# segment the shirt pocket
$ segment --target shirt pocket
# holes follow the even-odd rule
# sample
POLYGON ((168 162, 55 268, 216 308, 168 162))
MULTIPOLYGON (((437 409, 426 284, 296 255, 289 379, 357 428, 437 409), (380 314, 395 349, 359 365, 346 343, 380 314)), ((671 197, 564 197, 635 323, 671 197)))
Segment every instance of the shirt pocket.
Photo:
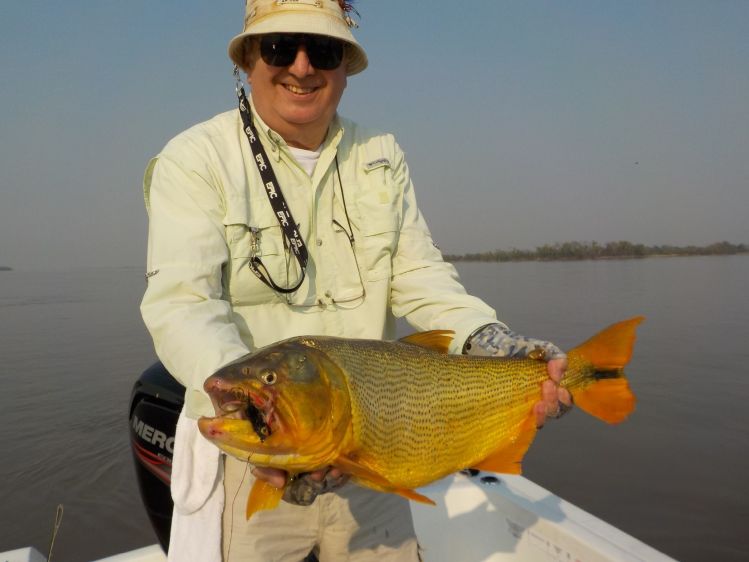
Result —
MULTIPOLYGON (((360 250, 363 270, 362 274, 369 281, 378 281, 392 276, 392 259, 397 247, 401 221, 401 198, 397 189, 391 181, 387 180, 362 187, 356 201, 358 214, 356 227, 358 232, 357 246, 360 250)), ((386 179, 390 176, 390 171, 388 167, 384 170, 386 179)))
POLYGON ((293 286, 299 278, 299 267, 284 246, 283 234, 280 226, 273 216, 265 220, 252 221, 242 217, 227 217, 224 221, 225 231, 230 257, 224 276, 224 291, 232 304, 243 305, 255 305, 279 301, 278 294, 259 279, 250 267, 252 257, 259 257, 273 282, 282 287, 293 286))

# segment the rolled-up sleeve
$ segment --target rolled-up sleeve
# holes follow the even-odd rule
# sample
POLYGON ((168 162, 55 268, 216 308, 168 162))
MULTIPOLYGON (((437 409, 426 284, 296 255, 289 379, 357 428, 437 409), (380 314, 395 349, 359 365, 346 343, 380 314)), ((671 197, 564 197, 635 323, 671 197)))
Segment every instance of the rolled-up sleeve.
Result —
POLYGON ((394 181, 403 187, 402 224, 397 247, 393 257, 393 274, 391 292, 391 301, 393 312, 397 317, 405 317, 410 324, 420 330, 450 329, 455 331, 455 337, 450 349, 451 353, 460 353, 464 342, 473 331, 487 323, 496 322, 496 312, 480 299, 467 294, 454 267, 443 260, 441 252, 434 244, 428 227, 417 206, 413 187, 403 153, 397 146, 393 167, 394 181))
POLYGON ((141 306, 141 313, 154 342, 156 353, 171 374, 186 387, 186 407, 188 416, 212 415, 214 409, 202 388, 204 380, 222 366, 247 353, 249 349, 242 341, 232 317, 231 305, 222 297, 222 269, 229 256, 223 227, 224 204, 220 188, 208 170, 185 166, 182 160, 163 154, 149 162, 144 179, 144 194, 149 217, 147 272, 148 285, 141 306))

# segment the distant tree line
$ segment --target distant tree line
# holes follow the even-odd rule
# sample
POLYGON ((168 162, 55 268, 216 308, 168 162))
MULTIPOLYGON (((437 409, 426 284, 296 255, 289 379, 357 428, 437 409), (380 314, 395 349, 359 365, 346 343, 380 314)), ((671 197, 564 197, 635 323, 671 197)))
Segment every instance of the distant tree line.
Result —
POLYGON ((648 246, 627 241, 618 241, 601 244, 597 242, 577 242, 573 241, 540 246, 533 250, 521 250, 514 248, 510 250, 500 250, 478 253, 472 253, 461 255, 446 255, 445 260, 450 261, 480 261, 495 262, 553 260, 584 260, 630 258, 639 258, 653 256, 693 256, 726 255, 740 254, 749 252, 749 248, 744 244, 734 244, 724 241, 711 244, 707 246, 680 246, 662 245, 648 246))

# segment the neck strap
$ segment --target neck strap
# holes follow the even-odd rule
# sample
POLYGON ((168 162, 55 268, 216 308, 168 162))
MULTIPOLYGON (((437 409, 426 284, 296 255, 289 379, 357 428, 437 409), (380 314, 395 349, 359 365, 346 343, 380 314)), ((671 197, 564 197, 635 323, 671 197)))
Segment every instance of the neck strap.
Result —
POLYGON ((267 196, 284 235, 284 246, 291 249, 298 262, 302 272, 299 281, 292 287, 284 288, 277 285, 273 280, 259 257, 252 255, 249 266, 258 279, 275 291, 285 294, 293 293, 300 287, 305 277, 308 260, 308 252, 289 208, 284 197, 269 158, 260 140, 253 122, 250 106, 242 86, 238 86, 237 93, 239 100, 239 109, 252 154, 263 183, 267 196))

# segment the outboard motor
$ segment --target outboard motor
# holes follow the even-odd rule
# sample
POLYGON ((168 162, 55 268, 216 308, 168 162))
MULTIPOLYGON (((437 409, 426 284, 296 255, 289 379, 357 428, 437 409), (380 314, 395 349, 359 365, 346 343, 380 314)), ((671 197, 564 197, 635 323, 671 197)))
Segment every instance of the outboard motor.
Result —
POLYGON ((178 417, 183 405, 185 388, 172 377, 161 363, 157 362, 147 369, 135 383, 131 396, 129 413, 131 446, 141 497, 152 525, 162 548, 166 552, 168 547, 173 505, 170 492, 170 486, 174 439, 178 417))

